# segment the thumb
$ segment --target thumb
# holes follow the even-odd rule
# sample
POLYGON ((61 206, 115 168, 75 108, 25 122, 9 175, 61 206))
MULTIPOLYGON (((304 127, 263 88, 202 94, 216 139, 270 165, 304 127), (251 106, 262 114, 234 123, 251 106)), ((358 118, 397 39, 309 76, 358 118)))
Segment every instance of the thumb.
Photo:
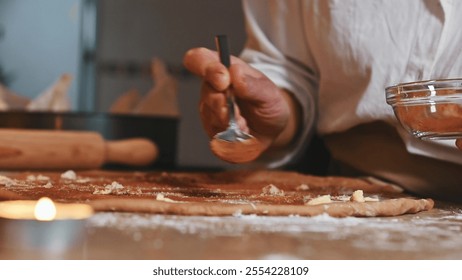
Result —
POLYGON ((201 78, 217 91, 223 91, 230 86, 230 80, 229 73, 227 69, 219 60, 217 52, 204 48, 195 48, 187 51, 184 57, 183 62, 184 66, 191 72, 201 78))

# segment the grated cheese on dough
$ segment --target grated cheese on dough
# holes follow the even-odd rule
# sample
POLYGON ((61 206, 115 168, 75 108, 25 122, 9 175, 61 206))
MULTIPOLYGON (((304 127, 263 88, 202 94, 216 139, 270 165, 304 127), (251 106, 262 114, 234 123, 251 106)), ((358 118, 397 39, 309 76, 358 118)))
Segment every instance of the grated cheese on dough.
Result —
POLYGON ((15 181, 12 179, 6 176, 0 175, 0 184, 6 186, 6 187, 10 187, 15 184, 15 181))
POLYGON ((332 202, 331 197, 330 195, 323 195, 312 199, 305 204, 309 205, 317 205, 330 203, 332 202))
POLYGON ((73 170, 69 170, 61 174, 61 179, 74 180, 78 179, 76 174, 73 170))
POLYGON ((183 203, 180 201, 176 201, 169 198, 165 197, 163 193, 158 193, 156 196, 156 200, 161 201, 173 203, 183 203))
POLYGON ((260 194, 265 195, 279 196, 283 196, 285 195, 283 190, 281 190, 274 185, 273 184, 269 184, 262 189, 262 193, 260 194))
POLYGON ((124 188, 124 186, 115 181, 110 184, 111 185, 106 185, 104 189, 100 190, 98 189, 93 192, 93 194, 100 194, 104 195, 111 194, 126 194, 127 192, 124 188))
POLYGON ((305 191, 309 190, 310 189, 308 185, 306 184, 302 184, 298 186, 297 185, 296 190, 305 191))
POLYGON ((356 192, 355 190, 351 196, 350 201, 355 202, 365 202, 363 191, 364 190, 356 190, 356 192))

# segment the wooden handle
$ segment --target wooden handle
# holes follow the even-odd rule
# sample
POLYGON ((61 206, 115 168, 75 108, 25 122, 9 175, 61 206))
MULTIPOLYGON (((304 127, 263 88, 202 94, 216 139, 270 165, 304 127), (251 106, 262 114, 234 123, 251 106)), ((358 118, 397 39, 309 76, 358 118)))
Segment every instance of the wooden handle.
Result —
POLYGON ((0 169, 6 170, 29 169, 92 169, 101 167, 104 164, 109 162, 132 165, 143 165, 154 161, 157 156, 157 147, 149 140, 145 139, 141 141, 137 139, 133 141, 129 140, 125 140, 106 142, 97 132, 73 131, 37 130, 13 129, 0 129, 0 169))
POLYGON ((131 139, 115 141, 110 141, 106 142, 106 163, 114 163, 130 165, 137 166, 142 166, 147 165, 151 163, 157 158, 158 154, 158 149, 155 143, 145 138, 135 138, 131 139))

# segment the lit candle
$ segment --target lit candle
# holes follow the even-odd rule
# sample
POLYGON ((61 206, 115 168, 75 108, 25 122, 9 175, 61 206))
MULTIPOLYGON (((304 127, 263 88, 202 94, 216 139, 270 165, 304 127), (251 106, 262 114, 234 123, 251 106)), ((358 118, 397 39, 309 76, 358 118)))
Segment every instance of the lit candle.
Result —
POLYGON ((0 240, 2 240, 0 245, 1 251, 7 252, 6 257, 15 258, 40 258, 49 259, 82 257, 76 255, 75 249, 81 250, 85 234, 85 220, 93 215, 93 210, 90 205, 71 203, 57 203, 48 198, 42 198, 38 201, 26 200, 4 201, 0 203, 0 240))
POLYGON ((55 203, 51 199, 44 197, 37 201, 27 200, 20 200, 0 202, 0 218, 10 219, 31 220, 45 221, 60 220, 74 220, 85 219, 89 217, 93 214, 93 210, 90 205, 80 204, 55 203))
POLYGON ((53 201, 46 197, 42 197, 44 198, 39 199, 36 204, 34 210, 34 215, 37 220, 42 221, 51 221, 55 219, 57 210, 55 205, 53 201))

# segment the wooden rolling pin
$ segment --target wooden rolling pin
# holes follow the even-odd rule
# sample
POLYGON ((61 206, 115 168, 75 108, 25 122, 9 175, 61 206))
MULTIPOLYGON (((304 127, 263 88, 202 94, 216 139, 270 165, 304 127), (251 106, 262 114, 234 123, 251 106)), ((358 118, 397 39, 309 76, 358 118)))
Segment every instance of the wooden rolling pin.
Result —
POLYGON ((37 169, 91 169, 98 168, 105 164, 110 163, 138 166, 148 165, 154 161, 158 155, 158 150, 156 145, 151 140, 144 138, 136 138, 124 140, 112 141, 107 141, 99 134, 95 132, 77 131, 36 130, 28 129, 0 129, 0 170, 37 169))

